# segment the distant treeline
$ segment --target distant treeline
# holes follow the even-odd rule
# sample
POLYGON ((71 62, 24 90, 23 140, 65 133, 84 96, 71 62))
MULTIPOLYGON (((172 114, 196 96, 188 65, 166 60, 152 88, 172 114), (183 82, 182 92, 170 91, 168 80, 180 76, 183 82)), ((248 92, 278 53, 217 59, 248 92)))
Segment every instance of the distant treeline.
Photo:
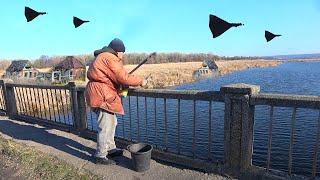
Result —
MULTIPOLYGON (((199 53, 195 54, 172 53, 158 53, 157 56, 147 63, 157 64, 162 63, 188 62, 201 62, 207 59, 214 60, 229 60, 250 59, 259 59, 259 57, 253 57, 237 56, 231 57, 219 56, 212 54, 199 53)), ((50 56, 42 55, 38 59, 31 61, 35 68, 46 68, 53 67, 63 60, 67 56, 50 56)), ((149 55, 146 53, 127 53, 124 57, 124 64, 137 64, 147 57, 149 55)), ((94 59, 94 55, 75 55, 82 63, 86 65, 91 63, 94 59)), ((9 66, 11 61, 7 60, 0 60, 0 70, 5 70, 9 66)))

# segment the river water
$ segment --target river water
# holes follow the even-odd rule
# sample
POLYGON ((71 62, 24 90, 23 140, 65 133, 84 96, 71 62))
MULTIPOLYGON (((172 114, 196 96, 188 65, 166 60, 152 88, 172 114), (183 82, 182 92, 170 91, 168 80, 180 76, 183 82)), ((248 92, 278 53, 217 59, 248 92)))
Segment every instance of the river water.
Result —
MULTIPOLYGON (((129 98, 131 114, 127 113, 125 116, 118 116, 118 124, 116 135, 130 139, 152 143, 159 148, 165 148, 167 144, 167 150, 171 152, 180 153, 187 156, 206 159, 208 157, 214 160, 223 160, 223 147, 224 103, 212 102, 212 108, 211 129, 211 137, 209 137, 209 102, 196 101, 195 110, 193 114, 193 101, 181 101, 180 116, 180 125, 178 122, 177 101, 168 99, 166 103, 166 109, 164 108, 164 99, 142 98, 131 97, 123 100, 126 112, 129 112, 129 98), (180 132, 178 136, 178 125, 180 128, 180 132), (208 153, 208 147, 212 149, 208 153), (164 115, 166 110, 167 118, 164 115), (167 137, 165 134, 167 128, 167 137), (192 148, 195 153, 192 153, 192 148)), ((275 67, 263 68, 254 68, 236 72, 216 78, 209 78, 192 83, 173 87, 173 89, 184 90, 219 90, 221 86, 236 83, 244 83, 260 85, 261 92, 312 95, 320 96, 320 62, 288 62, 275 67)), ((293 172, 299 174, 309 174, 311 171, 313 154, 319 110, 302 109, 298 108, 296 116, 295 131, 293 150, 293 172)), ((288 168, 289 144, 290 140, 292 108, 274 107, 274 119, 272 135, 271 164, 271 168, 280 169, 286 171, 288 168)), ((254 147, 253 164, 266 167, 268 140, 269 106, 256 106, 255 114, 254 137, 254 147)), ((93 113, 88 115, 89 121, 89 128, 96 129, 95 121, 90 119, 96 119, 93 113)))

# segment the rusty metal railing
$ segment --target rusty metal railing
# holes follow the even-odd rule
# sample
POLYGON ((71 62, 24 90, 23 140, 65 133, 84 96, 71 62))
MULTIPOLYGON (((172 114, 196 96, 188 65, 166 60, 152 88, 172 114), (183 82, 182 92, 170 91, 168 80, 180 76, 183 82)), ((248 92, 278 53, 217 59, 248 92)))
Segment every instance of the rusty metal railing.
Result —
POLYGON ((310 170, 310 174, 313 178, 320 172, 317 172, 319 162, 318 161, 318 156, 320 133, 320 96, 312 96, 292 95, 272 94, 260 93, 262 94, 255 95, 251 97, 250 102, 251 105, 264 105, 269 106, 269 111, 268 133, 267 131, 268 137, 267 157, 266 164, 266 171, 270 171, 271 167, 271 161, 272 143, 274 138, 273 133, 275 117, 274 112, 275 107, 283 107, 292 108, 291 118, 289 123, 290 127, 290 133, 288 141, 289 141, 288 154, 287 158, 288 162, 286 171, 290 177, 295 173, 293 170, 293 165, 294 159, 293 154, 295 141, 297 133, 296 129, 297 113, 297 109, 312 109, 317 110, 319 114, 315 119, 317 126, 317 130, 314 135, 316 139, 313 146, 312 159, 312 167, 310 170))

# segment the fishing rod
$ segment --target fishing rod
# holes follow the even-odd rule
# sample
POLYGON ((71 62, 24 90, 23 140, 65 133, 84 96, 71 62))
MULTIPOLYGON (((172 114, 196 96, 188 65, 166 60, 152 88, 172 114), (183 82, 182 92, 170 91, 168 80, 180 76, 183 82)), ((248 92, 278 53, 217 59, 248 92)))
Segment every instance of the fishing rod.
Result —
MULTIPOLYGON (((134 72, 144 64, 150 59, 155 56, 156 56, 156 52, 151 53, 146 59, 145 59, 137 65, 134 69, 129 72, 129 74, 132 74, 134 72)), ((130 87, 126 87, 120 86, 120 90, 119 94, 124 97, 126 97, 128 93, 128 88, 130 87)), ((148 79, 149 78, 151 74, 149 74, 146 79, 148 79)))
POLYGON ((132 74, 134 72, 144 64, 150 59, 154 56, 156 56, 156 52, 151 53, 146 59, 145 59, 134 68, 134 69, 129 72, 129 74, 132 74))

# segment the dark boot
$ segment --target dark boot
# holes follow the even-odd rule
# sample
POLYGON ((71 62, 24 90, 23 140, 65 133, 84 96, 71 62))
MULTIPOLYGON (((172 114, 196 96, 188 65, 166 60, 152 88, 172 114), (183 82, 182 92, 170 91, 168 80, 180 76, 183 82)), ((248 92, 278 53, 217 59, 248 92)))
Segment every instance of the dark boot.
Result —
POLYGON ((95 157, 95 164, 111 165, 116 165, 116 162, 113 160, 107 158, 103 158, 95 157))
POLYGON ((108 152, 108 156, 106 157, 111 158, 113 158, 119 156, 123 156, 123 151, 124 153, 123 149, 119 149, 115 148, 117 149, 113 149, 108 152))

